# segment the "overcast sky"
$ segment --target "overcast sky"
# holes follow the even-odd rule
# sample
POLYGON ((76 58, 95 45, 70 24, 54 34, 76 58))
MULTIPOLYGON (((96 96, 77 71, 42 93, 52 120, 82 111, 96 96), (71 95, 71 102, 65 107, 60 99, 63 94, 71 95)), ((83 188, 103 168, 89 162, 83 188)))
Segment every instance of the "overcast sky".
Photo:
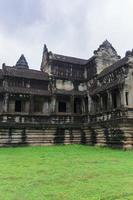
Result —
POLYGON ((24 54, 31 68, 39 69, 41 61, 43 46, 45 42, 49 50, 55 53, 63 54, 83 58, 89 58, 102 42, 106 39, 110 41, 120 55, 124 56, 126 50, 129 50, 133 48, 133 0, 21 0, 23 1, 15 0, 0 0, 0 64, 5 63, 8 65, 14 65, 21 54, 24 54))

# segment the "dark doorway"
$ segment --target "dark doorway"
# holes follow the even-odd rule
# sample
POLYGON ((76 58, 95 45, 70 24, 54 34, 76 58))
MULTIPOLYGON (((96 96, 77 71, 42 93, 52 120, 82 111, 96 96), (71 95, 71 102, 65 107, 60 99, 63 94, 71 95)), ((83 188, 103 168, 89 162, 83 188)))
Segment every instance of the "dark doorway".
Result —
POLYGON ((16 100, 15 103, 15 112, 21 112, 21 106, 22 108, 21 101, 20 100, 16 100))
POLYGON ((85 113, 88 113, 88 97, 86 97, 85 100, 85 113))
POLYGON ((126 104, 128 107, 128 92, 125 93, 126 99, 126 104))
POLYGON ((66 112, 66 102, 59 102, 59 106, 58 111, 61 112, 66 112))
POLYGON ((117 108, 117 97, 118 91, 116 90, 115 89, 112 93, 112 98, 113 108, 117 108))
POLYGON ((93 102, 93 106, 95 106, 93 108, 94 112, 98 112, 100 109, 100 101, 98 96, 96 95, 92 98, 93 102))
POLYGON ((43 101, 44 101, 42 97, 38 96, 35 96, 34 99, 34 112, 37 113, 42 113, 43 105, 43 101))
POLYGON ((59 128, 57 128, 54 139, 54 144, 64 144, 65 136, 65 129, 59 128))
POLYGON ((74 103, 74 113, 79 114, 83 113, 82 112, 81 103, 81 99, 77 98, 75 98, 74 103))
POLYGON ((105 93, 102 95, 103 108, 106 112, 108 105, 108 97, 107 93, 105 93))

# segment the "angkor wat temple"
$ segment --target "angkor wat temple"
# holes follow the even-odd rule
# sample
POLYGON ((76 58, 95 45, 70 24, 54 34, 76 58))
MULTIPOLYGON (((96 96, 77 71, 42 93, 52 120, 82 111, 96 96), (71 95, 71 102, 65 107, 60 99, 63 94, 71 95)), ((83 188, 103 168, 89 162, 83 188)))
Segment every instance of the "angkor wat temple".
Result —
POLYGON ((121 58, 111 44, 106 39, 99 47, 91 58, 87 60, 57 54, 50 52, 44 44, 43 54, 40 71, 38 70, 29 69, 28 63, 23 55, 19 59, 15 66, 7 66, 4 63, 0 72, 0 146, 29 145, 74 144, 82 144, 106 146, 128 148, 132 148, 133 144, 133 51, 127 51, 125 57, 121 59, 121 58))

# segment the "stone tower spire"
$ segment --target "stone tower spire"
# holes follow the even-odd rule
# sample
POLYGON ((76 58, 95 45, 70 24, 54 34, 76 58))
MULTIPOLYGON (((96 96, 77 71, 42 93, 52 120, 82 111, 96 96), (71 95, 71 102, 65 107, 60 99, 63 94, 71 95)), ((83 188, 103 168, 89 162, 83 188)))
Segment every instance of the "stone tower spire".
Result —
POLYGON ((45 43, 44 45, 43 52, 41 66, 41 70, 44 71, 45 71, 45 68, 48 63, 49 58, 49 54, 48 49, 45 43))
POLYGON ((97 71, 98 74, 107 67, 108 67, 119 60, 120 58, 120 57, 117 53, 117 52, 110 42, 107 40, 105 40, 99 47, 98 49, 94 51, 94 56, 96 57, 96 61, 97 71))
POLYGON ((17 62, 15 67, 17 68, 21 68, 28 69, 29 68, 28 63, 24 55, 22 54, 17 62))

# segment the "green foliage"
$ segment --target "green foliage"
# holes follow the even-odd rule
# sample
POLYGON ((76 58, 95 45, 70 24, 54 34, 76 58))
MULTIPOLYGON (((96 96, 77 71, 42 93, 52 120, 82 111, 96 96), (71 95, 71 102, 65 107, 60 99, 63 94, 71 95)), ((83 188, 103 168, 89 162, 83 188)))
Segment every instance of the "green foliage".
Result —
POLYGON ((7 148, 0 148, 0 200, 133 200, 133 152, 131 151, 114 150, 105 148, 92 147, 79 145, 69 145, 63 146, 40 147, 7 148))

